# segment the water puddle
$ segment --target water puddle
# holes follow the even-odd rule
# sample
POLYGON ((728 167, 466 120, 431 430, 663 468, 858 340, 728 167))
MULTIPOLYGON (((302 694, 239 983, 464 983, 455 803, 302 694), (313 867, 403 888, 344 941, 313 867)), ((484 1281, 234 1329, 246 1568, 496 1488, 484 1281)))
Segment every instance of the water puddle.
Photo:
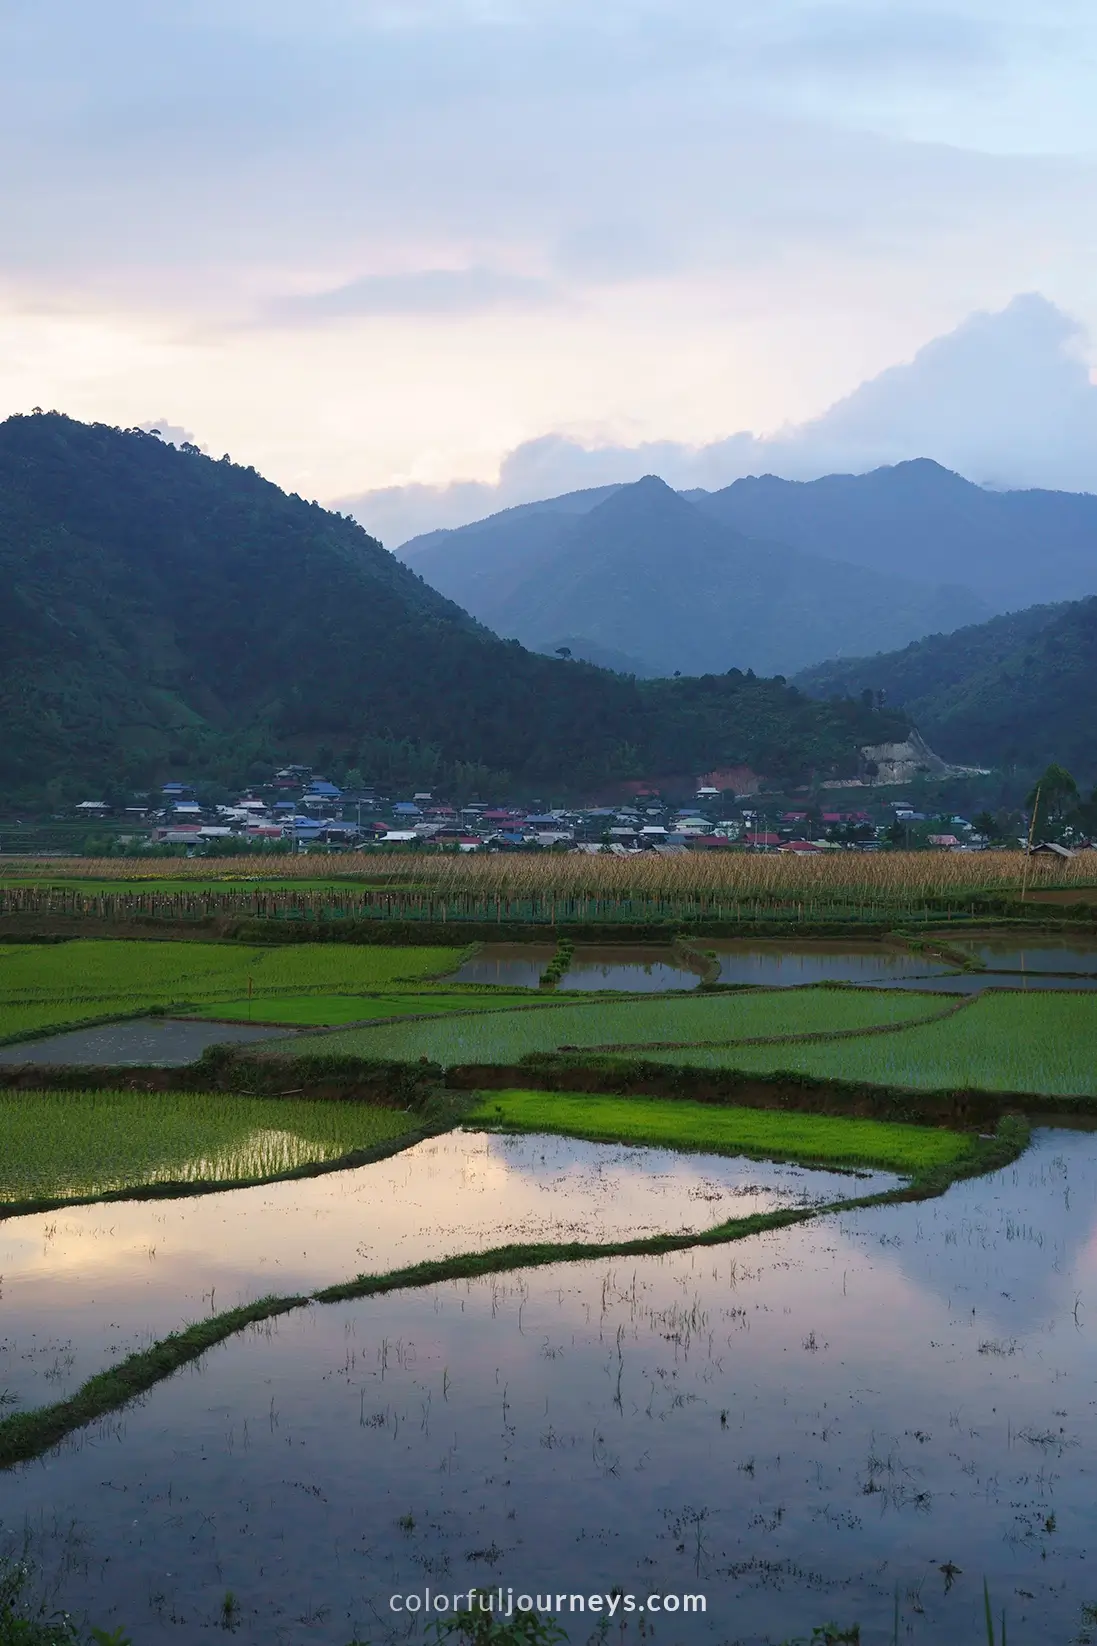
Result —
POLYGON ((447 1134, 365 1167, 292 1182, 173 1200, 115 1202, 9 1219, 0 1223, 0 1389, 31 1406, 64 1397, 97 1369, 189 1322, 272 1293, 291 1294, 428 1259, 513 1242, 613 1239, 706 1228, 727 1219, 784 1206, 824 1202, 889 1186, 897 1179, 881 1172, 859 1177, 793 1166, 548 1137, 506 1137, 472 1132, 447 1134))
MULTIPOLYGON (((1094 1592, 1093 1456, 1097 1447, 1097 1136, 1045 1131, 1014 1169, 954 1188, 941 1201, 866 1210, 716 1248, 528 1271, 302 1311, 232 1341, 128 1411, 67 1443, 47 1464, 0 1477, 0 1515, 12 1545, 29 1529, 32 1555, 59 1581, 55 1601, 153 1644, 216 1628, 226 1588, 239 1599, 237 1640, 250 1643, 406 1639, 423 1617, 390 1611, 390 1595, 454 1595, 480 1585, 533 1593, 704 1594, 706 1613, 658 1623, 666 1645, 806 1639, 823 1620, 861 1624, 866 1645, 891 1641, 896 1593, 902 1638, 972 1646, 983 1637, 983 1578, 1017 1642, 1076 1641, 1094 1592)), ((563 1618, 576 1646, 590 1639, 598 1617, 563 1618)), ((616 1639, 639 1643, 635 1616, 616 1639)))
MULTIPOLYGON (((570 990, 616 990, 632 992, 655 992, 672 989, 697 987, 700 975, 674 964, 667 948, 654 945, 585 945, 577 949, 572 965, 558 987, 570 990)), ((466 963, 453 975, 456 982, 537 988, 542 973, 556 951, 552 945, 501 943, 484 945, 482 951, 466 963)))
POLYGON ((39 1040, 20 1042, 0 1048, 0 1063, 18 1065, 32 1063, 84 1066, 181 1066, 196 1061, 209 1046, 227 1043, 243 1043, 274 1038, 287 1033, 284 1029, 262 1025, 207 1023, 156 1018, 144 1018, 55 1034, 39 1040))

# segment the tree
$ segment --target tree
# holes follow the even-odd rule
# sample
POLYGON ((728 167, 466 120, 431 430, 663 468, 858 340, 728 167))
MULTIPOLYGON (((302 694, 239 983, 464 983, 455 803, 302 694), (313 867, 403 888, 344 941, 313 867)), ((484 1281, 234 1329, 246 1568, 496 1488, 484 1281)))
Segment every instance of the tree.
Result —
POLYGON ((1070 773, 1060 765, 1051 763, 1027 797, 1026 803, 1032 815, 1032 830, 1034 837, 1061 829, 1066 816, 1078 807, 1079 795, 1076 781, 1070 773))
POLYGON ((566 645, 556 648, 556 655, 564 660, 572 659, 572 649, 566 645))

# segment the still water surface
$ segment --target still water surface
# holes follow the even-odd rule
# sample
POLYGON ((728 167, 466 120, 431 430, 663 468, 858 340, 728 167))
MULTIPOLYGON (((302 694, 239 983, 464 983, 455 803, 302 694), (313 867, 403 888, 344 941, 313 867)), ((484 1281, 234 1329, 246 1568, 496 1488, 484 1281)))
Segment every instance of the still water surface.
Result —
POLYGON ((31 1406, 65 1397, 92 1373, 188 1322, 270 1294, 289 1295, 429 1259, 514 1242, 613 1239, 703 1228, 760 1211, 868 1194, 898 1181, 887 1174, 849 1175, 712 1155, 693 1155, 551 1137, 510 1137, 458 1131, 367 1166, 295 1181, 174 1200, 120 1202, 67 1209, 0 1221, 0 1393, 31 1406))
MULTIPOLYGON (((667 948, 654 945, 594 945, 577 948, 571 968, 558 986, 570 990, 595 990, 608 989, 635 992, 655 992, 669 989, 697 987, 699 975, 673 963, 667 948)), ((513 943, 487 944, 454 974, 454 982, 537 988, 543 971, 555 954, 555 946, 513 943)))
MULTIPOLYGON (((982 1579, 1008 1615, 1011 1646, 1064 1645, 1084 1637, 1082 1607, 1097 1600, 1097 1137, 1044 1130, 1018 1165, 926 1204, 861 1210, 731 1245, 654 1259, 603 1259, 302 1311, 232 1341, 154 1392, 143 1405, 76 1438, 45 1462, 0 1479, 0 1520, 59 1580, 56 1598, 146 1642, 208 1638, 229 1587, 241 1602, 239 1640, 249 1643, 407 1639, 387 1605, 391 1592, 455 1592, 486 1584, 544 1591, 704 1592, 708 1614, 658 1625, 657 1644, 782 1641, 828 1619, 862 1625, 864 1646, 890 1643, 897 1592, 901 1641, 970 1646, 984 1640, 982 1579)), ((640 1643, 635 1626, 613 1641, 640 1643)), ((591 1638, 590 1617, 571 1640, 591 1638)))
POLYGON ((31 1063, 90 1066, 181 1066, 196 1061, 208 1047, 218 1044, 260 1041, 286 1035, 286 1030, 261 1025, 194 1022, 161 1018, 142 1018, 67 1032, 0 1048, 0 1063, 17 1065, 31 1063))

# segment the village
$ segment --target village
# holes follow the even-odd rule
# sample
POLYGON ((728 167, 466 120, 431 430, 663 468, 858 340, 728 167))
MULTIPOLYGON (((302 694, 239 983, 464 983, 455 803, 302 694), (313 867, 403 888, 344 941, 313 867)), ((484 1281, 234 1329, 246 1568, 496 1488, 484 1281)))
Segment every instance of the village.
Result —
POLYGON ((242 850, 448 850, 458 852, 555 850, 618 855, 736 850, 798 854, 919 846, 948 851, 987 849, 993 842, 992 819, 923 812, 906 798, 879 800, 854 808, 810 799, 801 805, 761 790, 759 779, 745 769, 708 774, 697 781, 691 800, 675 799, 638 783, 617 803, 541 807, 474 801, 461 805, 424 790, 394 797, 371 785, 340 785, 302 765, 279 769, 271 784, 243 788, 231 803, 210 801, 197 786, 174 780, 120 808, 98 799, 80 801, 74 809, 110 850, 221 854, 242 850), (729 777, 745 783, 741 790, 727 784, 729 777))

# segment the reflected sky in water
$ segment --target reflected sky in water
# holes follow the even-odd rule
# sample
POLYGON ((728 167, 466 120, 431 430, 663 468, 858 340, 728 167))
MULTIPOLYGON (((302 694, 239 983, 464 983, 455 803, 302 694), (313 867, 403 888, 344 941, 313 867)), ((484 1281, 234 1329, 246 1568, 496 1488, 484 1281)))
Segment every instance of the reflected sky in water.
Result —
POLYGON ((508 1243, 580 1239, 593 1241, 699 1229, 754 1212, 870 1192, 897 1180, 883 1172, 856 1177, 776 1164, 548 1137, 507 1137, 457 1131, 365 1167, 261 1187, 171 1200, 129 1201, 66 1209, 0 1222, 0 1387, 30 1406, 63 1397, 101 1367, 197 1318, 273 1293, 288 1295, 428 1259, 508 1243))
POLYGON ((302 1311, 232 1341, 125 1413, 70 1441, 45 1464, 0 1478, 0 1517, 13 1534, 28 1524, 43 1572, 65 1569, 58 1599, 148 1642, 205 1637, 229 1587, 241 1600, 239 1640, 254 1643, 388 1638, 388 1594, 499 1583, 537 1590, 705 1591, 709 1614, 658 1630, 661 1642, 778 1642, 825 1620, 863 1624, 865 1646, 889 1642, 897 1588, 903 1641, 977 1643, 984 1575, 1017 1643, 1074 1641, 1094 1589, 1094 1472, 1097 1418, 1097 1137, 1046 1130, 1021 1162, 994 1177, 957 1186, 939 1201, 848 1213, 734 1244, 655 1259, 603 1259, 302 1311))

